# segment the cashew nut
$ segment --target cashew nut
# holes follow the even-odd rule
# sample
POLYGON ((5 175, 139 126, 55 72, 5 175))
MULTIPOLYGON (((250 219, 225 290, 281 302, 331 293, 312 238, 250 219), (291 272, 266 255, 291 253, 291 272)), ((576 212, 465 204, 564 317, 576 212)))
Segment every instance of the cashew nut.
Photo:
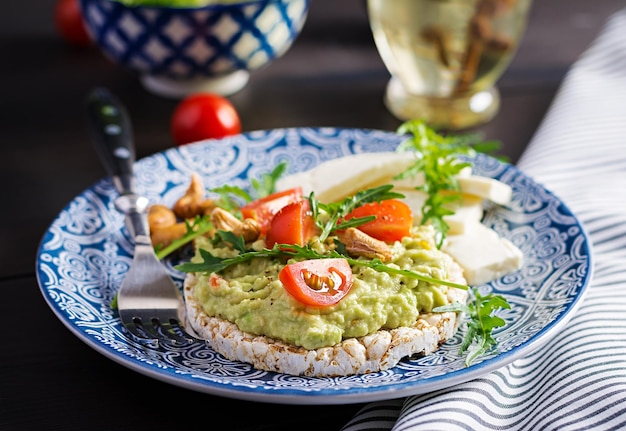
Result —
POLYGON ((196 173, 192 173, 191 178, 191 183, 183 196, 174 204, 173 211, 180 219, 188 219, 193 218, 198 215, 202 215, 209 212, 213 208, 216 206, 212 199, 205 199, 205 189, 200 176, 196 173))
POLYGON ((369 258, 377 258, 384 262, 391 260, 392 257, 391 248, 383 241, 378 240, 355 228, 347 228, 339 237, 340 240, 345 246, 350 255, 355 256, 363 256, 369 258))
POLYGON ((242 236, 245 242, 251 242, 257 240, 260 235, 260 226, 256 220, 249 218, 247 218, 242 221, 238 219, 229 212, 221 208, 215 207, 210 214, 211 220, 216 230, 230 231, 237 236, 242 236))
POLYGON ((187 226, 185 222, 181 222, 150 231, 151 241, 154 246, 158 246, 165 247, 175 240, 183 237, 187 231, 187 226))
POLYGON ((148 217, 149 227, 151 232, 157 230, 176 224, 177 221, 175 213, 168 207, 164 205, 160 204, 155 204, 149 207, 148 217))

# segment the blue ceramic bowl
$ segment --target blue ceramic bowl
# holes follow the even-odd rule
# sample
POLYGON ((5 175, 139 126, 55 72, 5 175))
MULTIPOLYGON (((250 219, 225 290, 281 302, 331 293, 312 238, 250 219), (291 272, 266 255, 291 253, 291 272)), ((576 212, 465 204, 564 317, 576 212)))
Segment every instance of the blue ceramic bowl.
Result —
POLYGON ((164 96, 181 97, 195 92, 206 91, 227 95, 235 93, 246 85, 250 71, 263 67, 286 52, 299 34, 307 17, 310 0, 259 0, 195 7, 128 6, 113 0, 80 0, 81 10, 89 32, 105 55, 114 62, 139 73, 144 86, 151 91, 164 96))

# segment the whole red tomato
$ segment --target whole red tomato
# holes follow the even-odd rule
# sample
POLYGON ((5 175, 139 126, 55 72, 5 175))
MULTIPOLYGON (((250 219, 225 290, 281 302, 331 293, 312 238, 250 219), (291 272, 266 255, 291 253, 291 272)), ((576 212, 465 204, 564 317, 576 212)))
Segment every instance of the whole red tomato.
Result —
POLYGON ((189 96, 182 100, 175 109, 171 119, 171 133, 176 145, 182 145, 210 138, 220 138, 241 133, 241 123, 238 113, 232 103, 225 97, 210 93, 198 93, 189 96))
POLYGON ((80 46, 90 46, 93 42, 87 31, 81 12, 79 5, 79 0, 57 0, 55 5, 54 14, 55 24, 59 32, 65 41, 73 45, 80 46))

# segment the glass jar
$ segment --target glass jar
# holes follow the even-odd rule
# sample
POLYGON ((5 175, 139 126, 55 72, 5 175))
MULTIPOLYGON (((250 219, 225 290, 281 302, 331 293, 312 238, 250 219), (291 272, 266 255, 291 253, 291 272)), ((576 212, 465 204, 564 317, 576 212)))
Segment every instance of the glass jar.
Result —
POLYGON ((512 59, 524 34, 531 0, 368 0, 368 11, 370 23, 377 49, 391 76, 384 98, 386 106, 400 120, 421 119, 435 127, 446 129, 461 129, 476 126, 492 119, 499 110, 500 96, 495 84, 512 59))

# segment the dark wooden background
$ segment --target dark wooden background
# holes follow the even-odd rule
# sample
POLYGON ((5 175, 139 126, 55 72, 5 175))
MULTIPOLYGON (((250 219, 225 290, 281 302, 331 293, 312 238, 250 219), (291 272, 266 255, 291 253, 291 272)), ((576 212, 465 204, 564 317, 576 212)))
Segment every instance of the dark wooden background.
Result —
MULTIPOLYGON (((83 109, 84 96, 95 86, 106 86, 124 101, 133 119, 138 158, 163 150, 173 145, 167 123, 177 101, 152 95, 141 87, 136 76, 110 63, 95 49, 71 48, 57 36, 52 18, 53 0, 20 0, 3 3, 0 15, 0 185, 0 245, 0 313, 4 327, 0 344, 0 430, 134 430, 189 429, 198 425, 214 430, 218 421, 231 430, 339 429, 361 406, 286 406, 247 402, 215 397, 175 387, 138 374, 108 360, 76 338, 56 318, 42 298, 34 275, 37 245, 51 221, 71 199, 105 175, 88 137, 83 109), (156 401, 162 394, 167 401, 156 401)), ((246 89, 231 97, 241 116, 244 131, 282 127, 329 126, 394 130, 401 123, 387 112, 381 100, 389 76, 373 44, 362 0, 312 0, 309 16, 301 36, 283 58, 253 74, 246 89)), ((485 137, 503 142, 503 153, 515 162, 533 135, 571 64, 591 44, 609 15, 625 5, 623 0, 536 0, 532 10, 527 32, 514 61, 498 83, 502 94, 502 110, 492 122, 478 129, 485 137)))

